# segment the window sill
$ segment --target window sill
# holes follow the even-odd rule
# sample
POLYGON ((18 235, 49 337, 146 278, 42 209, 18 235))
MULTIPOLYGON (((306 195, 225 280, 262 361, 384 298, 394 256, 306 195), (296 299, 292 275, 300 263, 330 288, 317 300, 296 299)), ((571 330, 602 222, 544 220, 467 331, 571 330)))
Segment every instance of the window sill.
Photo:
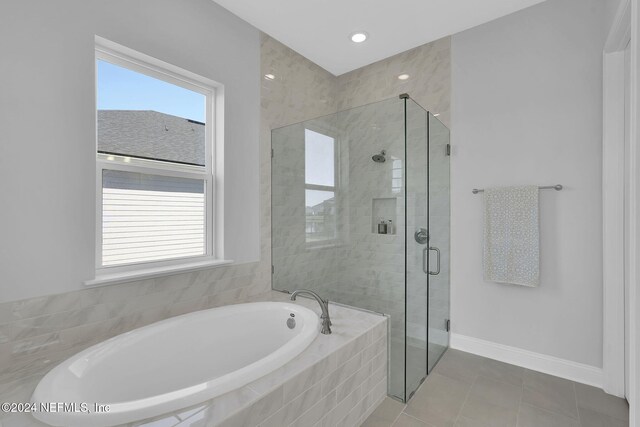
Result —
POLYGON ((98 275, 93 279, 84 281, 85 286, 90 287, 110 284, 114 284, 146 279, 172 274, 188 272, 233 264, 233 260, 208 260, 206 261, 196 262, 174 265, 150 268, 133 271, 105 274, 98 275))

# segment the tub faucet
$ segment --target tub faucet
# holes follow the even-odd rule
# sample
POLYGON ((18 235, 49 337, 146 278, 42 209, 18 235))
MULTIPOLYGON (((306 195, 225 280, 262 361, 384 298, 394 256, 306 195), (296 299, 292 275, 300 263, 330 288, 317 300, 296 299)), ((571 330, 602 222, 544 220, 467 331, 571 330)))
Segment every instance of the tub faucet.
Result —
POLYGON ((331 334, 331 330, 330 326, 332 325, 329 314, 328 308, 329 300, 324 300, 316 293, 312 291, 308 290, 301 289, 294 291, 291 295, 291 300, 295 301, 298 294, 307 294, 311 296, 317 300, 321 307, 322 313, 320 317, 322 322, 321 334, 331 334))

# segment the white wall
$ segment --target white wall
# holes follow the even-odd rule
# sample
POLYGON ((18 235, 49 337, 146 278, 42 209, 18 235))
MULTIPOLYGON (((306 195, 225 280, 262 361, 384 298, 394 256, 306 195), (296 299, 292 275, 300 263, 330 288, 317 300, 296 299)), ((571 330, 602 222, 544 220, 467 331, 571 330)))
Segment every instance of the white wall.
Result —
POLYGON ((452 324, 454 333, 495 342, 598 367, 602 366, 601 159, 602 51, 605 35, 604 0, 552 0, 454 36, 452 42, 452 71, 453 75, 452 118, 454 156, 452 160, 452 324), (541 284, 538 289, 484 282, 482 274, 482 196, 470 193, 472 188, 524 184, 550 185, 558 183, 566 187, 560 192, 546 190, 541 193, 541 284))
POLYGON ((259 184, 258 179, 259 95, 259 31, 209 0, 117 0, 108 2, 95 0, 3 0, 0 4, 0 225, 0 302, 79 289, 94 274, 95 174, 94 35, 100 36, 219 82, 225 85, 225 257, 241 262, 259 260, 259 184))

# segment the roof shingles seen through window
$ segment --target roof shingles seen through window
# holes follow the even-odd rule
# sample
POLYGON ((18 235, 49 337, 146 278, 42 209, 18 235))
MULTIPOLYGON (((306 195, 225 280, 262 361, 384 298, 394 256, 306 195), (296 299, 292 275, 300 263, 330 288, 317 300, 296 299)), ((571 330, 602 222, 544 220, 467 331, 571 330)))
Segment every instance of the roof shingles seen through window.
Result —
POLYGON ((205 127, 204 123, 154 111, 114 110, 98 110, 98 151, 104 153, 205 166, 205 127))

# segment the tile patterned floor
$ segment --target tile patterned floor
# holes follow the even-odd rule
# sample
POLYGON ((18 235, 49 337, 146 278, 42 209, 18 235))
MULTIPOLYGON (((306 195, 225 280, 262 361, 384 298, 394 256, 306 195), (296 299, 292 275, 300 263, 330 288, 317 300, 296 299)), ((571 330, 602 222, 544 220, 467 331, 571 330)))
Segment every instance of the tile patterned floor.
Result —
MULTIPOLYGON (((404 384, 403 378, 405 365, 409 376, 413 375, 408 385, 408 390, 416 389, 425 375, 426 371, 424 343, 421 347, 407 344, 406 359, 404 351, 395 351, 397 347, 394 348, 392 342, 392 346, 390 363, 394 364, 391 368, 391 373, 389 377, 390 394, 394 394, 398 396, 402 395, 404 384)), ((446 348, 429 342, 428 351, 429 361, 437 361, 442 355, 446 348)))
POLYGON ((363 427, 592 427, 628 427, 628 406, 625 400, 608 395, 600 389, 455 350, 450 348, 407 405, 387 398, 365 422, 363 427))

